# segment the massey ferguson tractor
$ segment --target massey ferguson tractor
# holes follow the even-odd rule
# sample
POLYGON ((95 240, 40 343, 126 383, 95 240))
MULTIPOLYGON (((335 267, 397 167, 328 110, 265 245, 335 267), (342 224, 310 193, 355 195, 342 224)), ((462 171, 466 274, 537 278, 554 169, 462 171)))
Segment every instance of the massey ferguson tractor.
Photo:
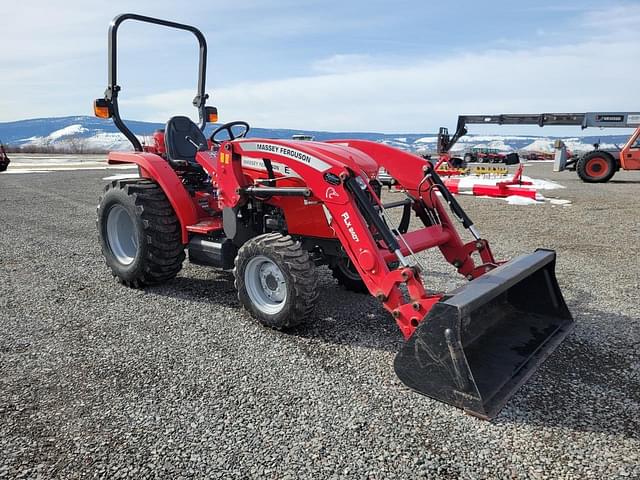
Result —
POLYGON ((489 244, 444 185, 429 160, 382 144, 363 140, 307 141, 248 138, 249 126, 244 120, 221 124, 207 139, 203 132, 208 122, 217 122, 217 109, 206 105, 205 85, 207 46, 203 34, 192 26, 128 13, 115 18, 109 28, 109 83, 104 97, 94 101, 95 115, 112 120, 133 146, 133 151, 109 153, 109 164, 132 164, 138 167, 139 177, 109 182, 97 208, 97 227, 105 261, 120 282, 134 289, 168 282, 178 274, 187 255, 191 263, 233 271, 239 302, 249 314, 264 325, 283 330, 312 320, 317 296, 317 268, 326 264, 344 287, 376 297, 397 324, 406 342, 394 361, 398 377, 412 390, 455 406, 483 419, 493 418, 511 396, 562 341, 575 325, 555 278, 555 251, 541 249, 505 262, 496 260, 489 244), (155 132, 153 145, 143 146, 119 115, 118 105, 119 86, 116 79, 118 26, 128 19, 193 32, 199 43, 199 80, 194 103, 199 115, 199 125, 181 115, 169 119, 163 131, 155 132), (428 290, 429 268, 416 254, 435 247, 466 281, 465 285, 447 294, 428 290), (376 176, 380 168, 386 169, 402 188, 402 199, 384 204, 376 176), (455 224, 460 223, 470 240, 464 242, 455 224), (396 225, 389 210, 400 209, 396 225))

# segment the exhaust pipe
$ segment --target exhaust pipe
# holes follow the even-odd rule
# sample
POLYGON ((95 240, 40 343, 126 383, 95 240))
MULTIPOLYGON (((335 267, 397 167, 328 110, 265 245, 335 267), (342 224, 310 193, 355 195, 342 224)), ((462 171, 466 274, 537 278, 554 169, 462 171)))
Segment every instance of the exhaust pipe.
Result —
POLYGON ((463 409, 468 413, 484 419, 494 418, 514 393, 535 371, 572 330, 575 324, 563 298, 555 276, 555 251, 538 250, 531 254, 518 257, 481 276, 447 295, 431 309, 396 357, 394 364, 396 374, 405 385, 420 393, 463 409))

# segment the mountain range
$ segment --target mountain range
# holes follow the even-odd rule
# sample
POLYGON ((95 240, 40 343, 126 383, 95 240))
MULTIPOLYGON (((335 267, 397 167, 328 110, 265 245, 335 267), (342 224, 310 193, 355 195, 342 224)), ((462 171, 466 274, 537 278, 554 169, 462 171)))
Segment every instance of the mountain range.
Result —
MULTIPOLYGON (((125 150, 130 148, 130 144, 117 129, 112 121, 85 116, 40 118, 0 123, 0 141, 12 146, 30 147, 46 146, 63 149, 71 144, 81 143, 86 150, 125 150)), ((554 141, 560 137, 572 151, 591 151, 593 143, 601 142, 603 148, 614 148, 625 143, 628 137, 623 135, 608 135, 572 137, 493 135, 467 135, 459 141, 454 150, 460 152, 473 147, 485 147, 507 152, 517 150, 552 151, 554 141)), ((362 139, 382 142, 405 150, 424 151, 434 151, 437 136, 432 133, 389 134, 372 132, 336 132, 284 129, 258 128, 251 128, 250 136, 261 138, 288 139, 297 134, 309 135, 320 141, 329 139, 344 138, 362 139)), ((142 139, 165 125, 158 123, 135 121, 126 121, 130 129, 142 139)), ((210 125, 204 133, 210 133, 214 127, 210 125)))

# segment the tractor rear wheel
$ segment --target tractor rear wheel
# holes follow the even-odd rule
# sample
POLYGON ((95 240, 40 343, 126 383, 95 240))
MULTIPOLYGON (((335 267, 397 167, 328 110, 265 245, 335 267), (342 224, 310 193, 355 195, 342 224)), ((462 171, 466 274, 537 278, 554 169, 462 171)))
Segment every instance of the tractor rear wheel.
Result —
POLYGON ((300 324, 312 313, 318 296, 317 289, 317 273, 314 262, 298 241, 278 233, 269 233, 255 237, 247 242, 239 249, 234 268, 235 285, 240 303, 252 316, 266 326, 278 329, 286 329, 300 324))
POLYGON ((577 162, 576 170, 578 175, 584 182, 591 183, 603 183, 609 181, 615 173, 616 169, 616 161, 610 153, 596 150, 583 155, 577 162))
POLYGON ((97 208, 97 226, 102 250, 106 263, 111 269, 114 276, 123 284, 135 288, 162 283, 174 278, 180 270, 185 257, 184 246, 181 241, 181 230, 179 222, 172 207, 163 191, 155 182, 146 179, 114 181, 107 186, 97 208))
POLYGON ((368 293, 368 290, 365 284, 349 258, 344 257, 338 259, 334 265, 330 267, 334 278, 347 290, 359 293, 368 293))

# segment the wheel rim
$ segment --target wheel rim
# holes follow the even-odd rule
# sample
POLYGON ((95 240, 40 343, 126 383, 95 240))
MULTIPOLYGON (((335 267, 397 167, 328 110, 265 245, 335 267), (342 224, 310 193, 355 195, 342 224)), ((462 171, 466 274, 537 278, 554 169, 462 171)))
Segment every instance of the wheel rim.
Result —
POLYGON ((133 220, 127 210, 122 205, 115 205, 108 211, 106 230, 108 243, 111 251, 119 263, 126 265, 130 265, 134 260, 138 250, 138 244, 135 225, 133 220))
POLYGON ((255 307, 265 314, 273 315, 278 313, 285 307, 287 296, 287 292, 285 276, 277 264, 267 257, 260 255, 250 259, 245 269, 244 277, 246 289, 249 297, 255 307))
POLYGON ((600 157, 596 157, 589 160, 585 166, 585 170, 588 175, 593 178, 599 178, 605 176, 608 169, 608 162, 604 158, 600 157))

